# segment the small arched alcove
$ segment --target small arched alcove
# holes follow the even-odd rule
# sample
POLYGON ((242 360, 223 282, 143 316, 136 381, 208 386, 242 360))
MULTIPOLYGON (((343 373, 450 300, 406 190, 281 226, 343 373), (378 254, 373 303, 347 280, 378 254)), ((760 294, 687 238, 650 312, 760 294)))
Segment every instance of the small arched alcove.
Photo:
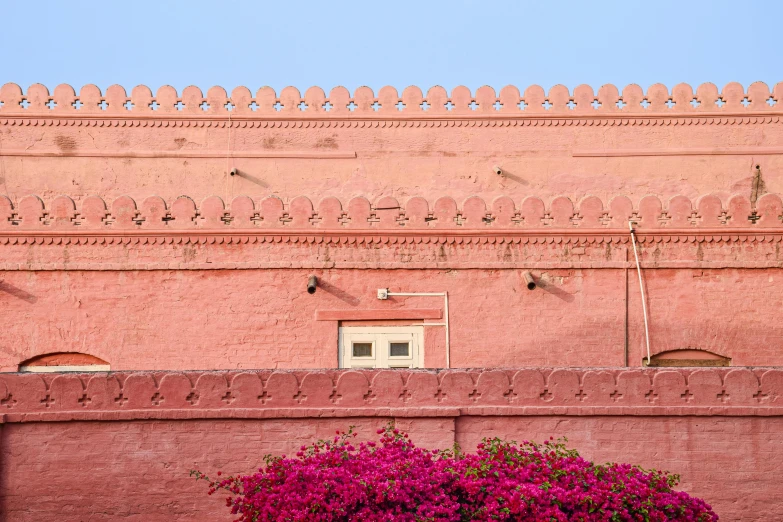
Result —
POLYGON ((77 352, 56 352, 37 356, 29 359, 19 364, 19 372, 90 372, 109 371, 110 367, 109 363, 101 359, 91 355, 77 352))
POLYGON ((666 351, 652 356, 648 365, 646 357, 643 361, 644 366, 657 367, 723 367, 730 366, 731 359, 709 351, 693 348, 685 348, 666 351))

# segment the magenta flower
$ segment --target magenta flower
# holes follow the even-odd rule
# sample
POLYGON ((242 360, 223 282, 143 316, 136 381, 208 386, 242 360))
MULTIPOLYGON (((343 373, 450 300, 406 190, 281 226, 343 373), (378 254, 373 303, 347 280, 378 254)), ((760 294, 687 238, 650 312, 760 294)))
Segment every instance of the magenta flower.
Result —
POLYGON ((485 439, 474 454, 462 454, 458 449, 433 451, 416 447, 408 436, 391 426, 379 431, 381 441, 353 444, 355 434, 352 430, 301 448, 295 458, 265 456, 265 466, 253 475, 231 476, 214 482, 198 471, 191 472, 198 478, 209 481, 209 495, 221 489, 230 493, 227 503, 240 522, 291 521, 490 521, 662 521, 707 522, 717 521, 718 517, 704 501, 673 489, 679 478, 675 475, 625 464, 596 465, 581 458, 576 451, 567 449, 564 442, 550 440, 541 445, 526 441, 520 445, 498 439, 485 439))

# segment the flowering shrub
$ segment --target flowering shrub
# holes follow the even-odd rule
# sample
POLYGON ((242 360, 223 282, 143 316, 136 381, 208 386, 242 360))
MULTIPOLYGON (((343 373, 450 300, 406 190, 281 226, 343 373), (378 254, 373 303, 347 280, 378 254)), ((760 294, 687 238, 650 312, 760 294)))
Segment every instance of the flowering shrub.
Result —
POLYGON ((209 495, 221 490, 230 492, 227 503, 240 522, 283 521, 459 521, 476 520, 575 521, 715 521, 719 518, 704 501, 674 490, 678 477, 665 472, 644 470, 627 464, 596 465, 585 460, 559 440, 542 444, 505 442, 499 439, 485 439, 474 454, 463 454, 457 450, 431 451, 416 447, 406 435, 390 426, 379 431, 380 441, 355 444, 353 430, 300 449, 295 458, 265 456, 265 466, 252 476, 234 476, 213 480, 196 470, 191 474, 210 483, 209 495))

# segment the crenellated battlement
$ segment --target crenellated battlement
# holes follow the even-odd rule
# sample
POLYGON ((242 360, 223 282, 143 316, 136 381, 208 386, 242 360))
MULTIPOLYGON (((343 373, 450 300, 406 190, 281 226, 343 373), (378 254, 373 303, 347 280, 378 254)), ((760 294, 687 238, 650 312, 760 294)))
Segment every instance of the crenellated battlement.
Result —
POLYGON ((337 371, 129 372, 86 374, 0 374, 0 403, 7 422, 74 420, 124 420, 154 418, 262 418, 380 416, 425 417, 430 416, 591 414, 612 415, 779 415, 783 406, 783 369, 728 368, 647 370, 633 369, 526 369, 419 371, 337 371))
POLYGON ((455 87, 450 93, 440 85, 430 88, 426 93, 419 87, 409 86, 400 93, 395 87, 385 86, 376 93, 368 87, 359 87, 352 93, 344 87, 335 87, 327 94, 321 87, 311 87, 302 94, 296 87, 286 87, 279 93, 269 87, 262 87, 254 93, 247 87, 237 87, 229 94, 223 87, 215 86, 204 93, 196 86, 185 87, 180 94, 172 86, 162 86, 154 94, 148 86, 140 85, 127 92, 122 86, 112 85, 103 92, 95 85, 86 85, 77 92, 71 85, 63 84, 50 91, 45 85, 35 84, 24 91, 16 84, 9 83, 0 88, 0 115, 49 117, 54 118, 65 117, 192 118, 283 119, 340 118, 389 119, 471 117, 482 119, 497 117, 577 116, 583 118, 593 115, 610 116, 638 115, 663 116, 696 114, 725 115, 780 114, 783 110, 783 81, 772 88, 762 82, 755 82, 746 89, 739 83, 729 83, 721 89, 711 83, 700 84, 696 89, 687 84, 679 84, 670 89, 661 84, 652 85, 645 91, 634 83, 621 89, 608 83, 596 91, 588 85, 580 85, 572 91, 559 84, 546 91, 536 84, 523 89, 508 85, 498 91, 486 85, 473 92, 465 86, 455 87))
POLYGON ((130 196, 121 196, 108 204, 100 196, 90 196, 77 203, 68 196, 61 195, 46 203, 38 196, 25 196, 14 204, 7 196, 0 196, 0 236, 12 231, 24 234, 28 231, 157 231, 208 230, 217 231, 269 229, 281 232, 288 230, 371 231, 436 231, 545 230, 562 232, 584 230, 594 231, 620 229, 627 231, 629 222, 641 230, 676 231, 727 229, 774 229, 783 227, 783 201, 779 195, 769 193, 754 201, 746 195, 737 194, 724 201, 716 195, 705 195, 694 201, 682 194, 663 201, 656 196, 646 196, 635 204, 626 196, 617 196, 606 203, 596 196, 588 196, 575 203, 566 196, 558 196, 547 203, 532 195, 519 201, 505 195, 488 201, 472 195, 460 204, 447 195, 432 202, 420 197, 410 198, 402 202, 388 195, 373 202, 364 197, 356 197, 344 203, 334 197, 323 198, 315 206, 309 197, 300 196, 285 202, 276 195, 257 200, 247 196, 237 196, 227 205, 219 196, 211 196, 198 203, 186 195, 167 202, 159 196, 151 196, 138 203, 130 196))

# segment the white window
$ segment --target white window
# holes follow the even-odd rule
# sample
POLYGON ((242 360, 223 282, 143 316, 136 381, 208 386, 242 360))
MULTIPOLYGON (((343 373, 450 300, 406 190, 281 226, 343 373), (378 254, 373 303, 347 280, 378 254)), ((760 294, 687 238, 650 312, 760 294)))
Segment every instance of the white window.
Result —
POLYGON ((389 327, 341 327, 339 331, 339 359, 341 368, 423 368, 423 326, 389 327))

